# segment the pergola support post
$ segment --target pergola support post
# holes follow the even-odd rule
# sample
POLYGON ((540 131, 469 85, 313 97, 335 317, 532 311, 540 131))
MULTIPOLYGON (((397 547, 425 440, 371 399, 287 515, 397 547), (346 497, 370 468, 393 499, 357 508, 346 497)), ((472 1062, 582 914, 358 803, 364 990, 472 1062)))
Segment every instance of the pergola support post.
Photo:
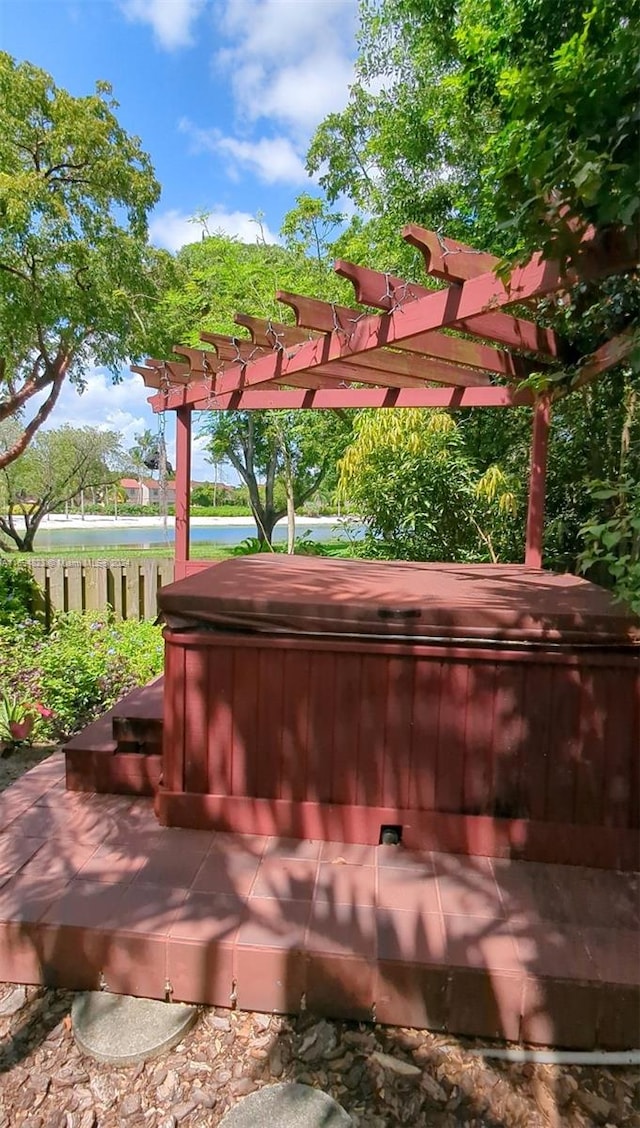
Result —
POLYGON ((538 401, 534 409, 533 428, 531 451, 530 478, 526 531, 525 565, 534 568, 542 568, 546 479, 548 446, 550 427, 550 403, 546 397, 538 401))
POLYGON ((190 501, 191 479, 191 445, 192 409, 188 406, 178 407, 176 414, 176 440, 175 549, 174 580, 185 578, 190 548, 190 501))

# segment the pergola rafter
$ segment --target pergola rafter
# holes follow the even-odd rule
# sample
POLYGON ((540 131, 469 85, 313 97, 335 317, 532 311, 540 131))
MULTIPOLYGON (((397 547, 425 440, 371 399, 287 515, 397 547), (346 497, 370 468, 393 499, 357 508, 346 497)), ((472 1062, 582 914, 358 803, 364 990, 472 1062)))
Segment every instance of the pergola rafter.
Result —
MULTIPOLYGON (((154 411, 177 411, 176 575, 184 575, 188 556, 191 412, 195 410, 427 407, 444 408, 533 406, 534 410, 530 492, 525 560, 534 567, 541 564, 545 474, 551 401, 571 390, 561 379, 562 344, 553 331, 520 314, 523 308, 531 312, 538 299, 567 289, 577 277, 537 255, 505 279, 499 275, 497 258, 411 224, 404 229, 403 237, 423 254, 427 275, 447 285, 437 290, 339 260, 335 271, 353 284, 357 309, 278 290, 276 298, 295 312, 296 326, 238 314, 235 321, 250 334, 244 337, 202 332, 203 348, 174 347, 180 361, 148 360, 145 365, 132 367, 155 392, 149 401, 154 411), (550 375, 546 391, 538 397, 524 381, 535 371, 550 375)), ((583 237, 577 261, 581 277, 600 277, 634 267, 638 252, 617 233, 605 243, 591 230, 583 237)), ((604 345, 585 362, 573 386, 582 387, 629 354, 634 344, 631 334, 623 334, 604 345)))

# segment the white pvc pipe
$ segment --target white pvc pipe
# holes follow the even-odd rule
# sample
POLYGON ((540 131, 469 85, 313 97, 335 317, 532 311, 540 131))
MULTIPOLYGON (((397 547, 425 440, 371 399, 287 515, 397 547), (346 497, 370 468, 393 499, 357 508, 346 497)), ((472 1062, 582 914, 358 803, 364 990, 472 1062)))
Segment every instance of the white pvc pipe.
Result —
POLYGON ((469 1050, 471 1054, 484 1058, 490 1058, 515 1063, 556 1064, 561 1065, 622 1066, 640 1066, 640 1048, 624 1051, 569 1051, 512 1049, 484 1048, 469 1050))

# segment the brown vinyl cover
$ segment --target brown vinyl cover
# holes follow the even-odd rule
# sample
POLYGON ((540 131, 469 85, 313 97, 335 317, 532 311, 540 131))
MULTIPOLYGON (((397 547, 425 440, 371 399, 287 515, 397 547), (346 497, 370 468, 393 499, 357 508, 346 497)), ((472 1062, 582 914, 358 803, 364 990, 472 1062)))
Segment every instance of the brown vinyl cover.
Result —
POLYGON ((165 622, 172 628, 218 627, 251 631, 400 637, 405 638, 569 643, 585 646, 640 645, 640 619, 600 587, 571 574, 560 575, 516 565, 465 565, 330 559, 317 557, 264 554, 228 559, 160 589, 157 602, 165 622))

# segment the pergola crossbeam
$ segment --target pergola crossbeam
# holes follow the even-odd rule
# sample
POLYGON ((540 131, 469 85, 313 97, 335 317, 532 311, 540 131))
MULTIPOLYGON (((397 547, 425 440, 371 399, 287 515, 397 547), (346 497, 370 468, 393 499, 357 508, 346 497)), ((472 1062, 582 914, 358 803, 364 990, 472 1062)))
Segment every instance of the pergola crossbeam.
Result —
MULTIPOLYGON (((577 276, 536 255, 506 279, 498 275, 498 260, 492 256, 410 224, 402 234, 423 255, 428 274, 449 285, 434 289, 338 260, 335 270, 353 284, 357 301, 368 309, 353 308, 280 291, 276 297, 295 312, 296 326, 238 314, 235 321, 247 330, 250 338, 203 332, 203 348, 174 346, 180 361, 149 360, 132 368, 155 393, 148 401, 155 411, 177 410, 176 576, 185 575, 189 551, 190 440, 192 411, 431 408, 446 410, 532 406, 534 410, 525 563, 538 568, 542 560, 545 481, 551 407, 557 399, 587 385, 612 366, 629 357, 637 341, 630 332, 614 337, 585 361, 573 381, 560 370, 561 345, 553 332, 518 314, 549 293, 566 291, 577 276), (524 382, 530 373, 542 370, 550 375, 539 395, 524 382)), ((638 259, 636 242, 619 232, 599 234, 590 229, 582 235, 576 262, 583 278, 601 277, 633 267, 638 259)))
MULTIPOLYGON (((487 339, 510 348, 552 359, 559 357, 559 344, 555 333, 528 320, 501 313, 481 313, 456 325, 456 329, 470 335, 487 339)), ((336 272, 353 283, 356 299, 360 303, 387 312, 408 301, 415 300, 435 292, 415 283, 408 283, 394 276, 351 264, 338 259, 335 265, 336 272)), ((413 344, 419 346, 417 341, 413 344)))

